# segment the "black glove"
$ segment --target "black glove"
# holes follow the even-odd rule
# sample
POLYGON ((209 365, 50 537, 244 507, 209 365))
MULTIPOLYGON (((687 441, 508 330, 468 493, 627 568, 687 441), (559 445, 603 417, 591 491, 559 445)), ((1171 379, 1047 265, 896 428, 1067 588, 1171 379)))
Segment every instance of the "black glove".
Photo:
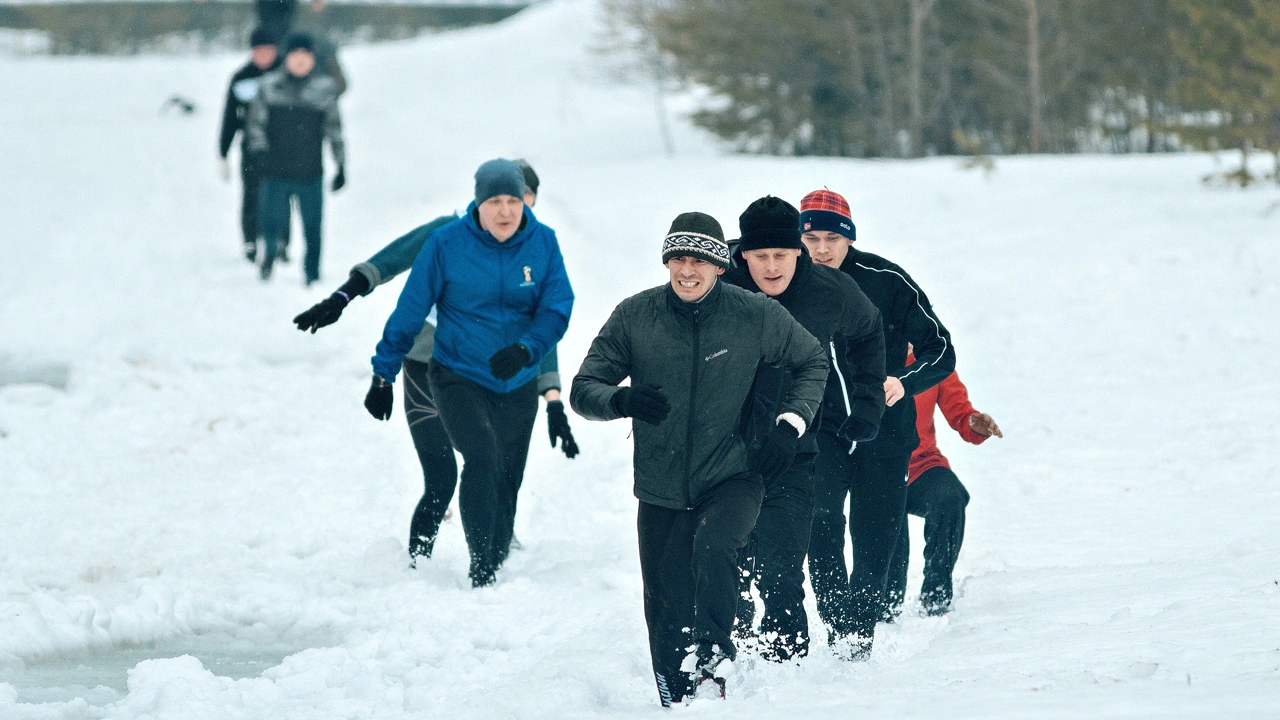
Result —
POLYGON ((628 387, 621 388, 612 400, 615 410, 625 417, 630 417, 645 423, 658 426, 668 416, 671 410, 670 404, 658 387, 646 384, 639 384, 628 387))
POLYGON ((349 298, 340 291, 334 293, 328 297, 292 319, 300 331, 309 331, 314 334, 317 329, 333 324, 340 318, 343 310, 349 302, 349 298))
POLYGON ((376 419, 385 421, 390 418, 394 402, 393 385, 379 376, 375 375, 372 380, 372 384, 365 398, 364 405, 370 414, 376 419))
POLYGON ((498 350, 490 359, 489 364, 492 375, 503 382, 510 379, 533 360, 530 352, 524 345, 517 343, 498 350))
POLYGON ((345 186, 346 181, 345 174, 345 166, 340 165, 331 183, 331 189, 334 193, 340 190, 345 186))
POLYGON ((786 421, 779 421, 775 426, 764 438, 757 454, 757 468, 764 480, 770 480, 785 472, 794 459, 798 440, 798 433, 796 428, 786 421))
POLYGON ((563 401, 547 401, 547 421, 551 447, 556 447, 557 438, 561 439, 561 447, 566 457, 572 459, 580 452, 573 437, 564 409, 563 401))
POLYGON ((848 417, 837 431, 837 437, 849 442, 866 442, 875 439, 878 433, 878 427, 860 418, 848 417))

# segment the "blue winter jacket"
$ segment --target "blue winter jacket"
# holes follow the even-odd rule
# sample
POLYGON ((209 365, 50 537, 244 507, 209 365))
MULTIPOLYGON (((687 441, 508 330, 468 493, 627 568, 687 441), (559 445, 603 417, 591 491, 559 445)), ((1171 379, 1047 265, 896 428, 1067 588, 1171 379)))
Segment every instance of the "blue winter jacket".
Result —
MULTIPOLYGON (((427 238, 436 230, 459 218, 457 213, 438 217, 394 240, 365 261, 353 266, 351 275, 358 273, 364 276, 368 283, 368 288, 362 295, 368 296, 380 285, 411 269, 427 238)), ((554 347, 542 357, 537 378, 539 395, 552 389, 561 390, 561 385, 556 348, 554 347)), ((431 360, 434 346, 435 318, 430 311, 428 317, 411 350, 404 357, 426 363, 431 360)))
POLYGON ((540 359, 560 340, 567 328, 574 298, 554 231, 538 222, 530 208, 524 208, 525 226, 503 244, 479 227, 473 202, 464 216, 431 232, 422 246, 372 360, 374 374, 393 381, 433 305, 437 306, 437 319, 432 360, 494 392, 505 393, 522 386, 537 376, 540 359), (516 376, 504 382, 492 376, 488 361, 497 350, 517 342, 530 350, 533 359, 516 376))

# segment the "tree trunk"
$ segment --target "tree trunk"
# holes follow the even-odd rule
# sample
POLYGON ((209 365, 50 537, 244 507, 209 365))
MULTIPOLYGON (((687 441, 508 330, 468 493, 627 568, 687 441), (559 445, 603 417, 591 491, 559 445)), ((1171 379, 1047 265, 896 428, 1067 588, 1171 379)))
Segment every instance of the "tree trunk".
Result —
POLYGON ((898 129, 896 123, 894 108, 895 102, 893 89, 892 66, 889 57, 887 33, 875 1, 867 2, 872 28, 872 36, 875 49, 874 54, 877 73, 880 77, 882 90, 882 122, 884 129, 883 148, 885 156, 897 155, 896 146, 898 129))
POLYGON ((1024 0, 1027 9, 1028 25, 1028 92, 1030 104, 1030 127, 1029 140, 1031 153, 1039 153, 1041 144, 1042 116, 1040 69, 1040 48, 1039 25, 1037 0, 1024 0))
POLYGON ((922 77, 923 69, 923 25, 936 0, 910 0, 909 41, 909 97, 911 156, 918 157, 924 154, 922 137, 924 121, 922 77))
POLYGON ((665 64, 659 48, 653 42, 650 49, 650 65, 652 77, 654 84, 654 105, 660 134, 667 157, 674 157, 675 153, 674 142, 670 131, 665 103, 665 92, 667 81, 665 64))

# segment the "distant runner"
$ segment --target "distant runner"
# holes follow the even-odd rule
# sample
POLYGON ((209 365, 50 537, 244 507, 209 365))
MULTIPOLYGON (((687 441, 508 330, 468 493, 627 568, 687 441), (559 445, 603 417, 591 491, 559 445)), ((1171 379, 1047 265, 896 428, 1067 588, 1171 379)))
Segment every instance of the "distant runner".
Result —
MULTIPOLYGON (((275 36, 264 27, 258 27, 250 34, 251 60, 232 75, 226 95, 219 139, 220 171, 223 182, 229 182, 231 173, 228 156, 236 135, 240 133, 242 142, 240 151, 242 190, 241 226, 243 237, 242 251, 247 260, 253 263, 256 259, 259 234, 259 195, 262 170, 252 162, 253 157, 249 149, 246 122, 250 104, 257 95, 263 75, 276 67, 279 58, 275 36)), ((286 225, 284 243, 288 242, 288 229, 286 225)))
POLYGON ((264 75, 257 94, 250 107, 246 129, 251 160, 261 173, 259 223, 265 246, 260 265, 260 278, 269 280, 290 219, 290 199, 297 198, 305 236, 304 279, 307 286, 319 280, 323 197, 323 176, 322 145, 328 141, 337 169, 330 186, 334 193, 345 187, 345 146, 335 84, 331 78, 316 72, 312 38, 296 33, 285 44, 284 68, 264 75))
POLYGON ((310 10, 301 16, 297 14, 298 0, 255 0, 255 7, 259 20, 259 24, 277 44, 282 44, 290 34, 305 33, 314 39, 313 49, 319 71, 333 78, 339 96, 345 93, 349 83, 338 59, 337 47, 324 24, 326 0, 312 0, 309 4, 310 10))

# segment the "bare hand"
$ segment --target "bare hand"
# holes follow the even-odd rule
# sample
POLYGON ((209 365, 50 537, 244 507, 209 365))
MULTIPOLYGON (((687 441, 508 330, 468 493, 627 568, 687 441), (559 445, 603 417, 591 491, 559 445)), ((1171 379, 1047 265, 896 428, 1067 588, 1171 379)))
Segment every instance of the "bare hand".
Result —
POLYGON ((886 407, 892 407, 895 403, 903 398, 905 394, 905 390, 899 379, 890 375, 884 382, 885 400, 886 407))
POLYGON ((992 417, 985 413, 975 413, 969 416, 969 424, 971 429, 978 434, 984 437, 989 437, 994 434, 996 437, 1003 438, 1002 432, 992 417))
POLYGON ((221 158, 219 162, 219 176, 223 183, 230 182, 230 176, 231 176, 229 163, 226 158, 221 158))

